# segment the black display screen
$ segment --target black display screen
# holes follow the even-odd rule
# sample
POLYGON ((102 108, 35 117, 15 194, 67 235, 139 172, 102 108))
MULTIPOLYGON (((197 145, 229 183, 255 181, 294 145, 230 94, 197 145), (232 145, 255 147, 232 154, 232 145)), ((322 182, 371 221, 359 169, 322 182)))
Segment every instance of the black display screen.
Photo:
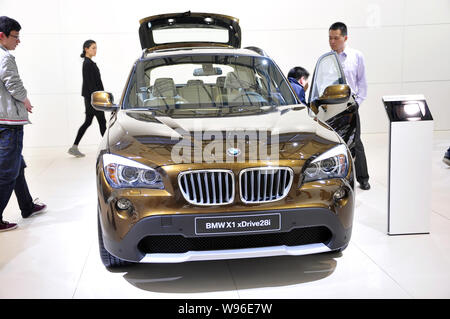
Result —
POLYGON ((388 101, 383 101, 388 117, 391 122, 410 121, 420 121, 433 120, 431 113, 425 99, 421 100, 410 100, 388 101))

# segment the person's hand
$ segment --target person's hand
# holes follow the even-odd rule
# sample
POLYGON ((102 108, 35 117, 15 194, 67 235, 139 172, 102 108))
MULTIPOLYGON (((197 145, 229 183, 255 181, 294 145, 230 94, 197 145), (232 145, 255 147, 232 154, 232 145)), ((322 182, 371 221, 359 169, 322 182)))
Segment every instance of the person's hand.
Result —
POLYGON ((29 113, 32 113, 32 110, 33 106, 32 106, 30 101, 27 97, 26 100, 24 102, 25 107, 29 113))

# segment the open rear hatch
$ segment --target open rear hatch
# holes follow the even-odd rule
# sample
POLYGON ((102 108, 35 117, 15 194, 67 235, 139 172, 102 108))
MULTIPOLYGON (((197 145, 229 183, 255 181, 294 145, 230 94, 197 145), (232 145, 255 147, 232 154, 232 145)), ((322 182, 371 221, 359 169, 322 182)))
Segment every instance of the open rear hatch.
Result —
POLYGON ((241 48, 241 32, 238 19, 230 16, 207 13, 196 13, 188 11, 183 13, 177 13, 158 15, 145 18, 140 20, 139 35, 142 49, 154 50, 159 49, 165 49, 183 47, 216 46, 223 47, 241 48))

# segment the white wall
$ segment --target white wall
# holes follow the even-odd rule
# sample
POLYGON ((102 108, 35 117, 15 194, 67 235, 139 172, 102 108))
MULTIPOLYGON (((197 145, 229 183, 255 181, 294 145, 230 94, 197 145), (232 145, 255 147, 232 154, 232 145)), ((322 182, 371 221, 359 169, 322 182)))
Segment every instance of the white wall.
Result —
MULTIPOLYGON (((301 65, 313 73, 316 60, 323 53, 329 51, 328 40, 328 27, 335 21, 345 22, 350 30, 348 44, 360 50, 365 54, 369 89, 368 99, 360 109, 363 133, 386 132, 388 123, 381 100, 382 95, 401 94, 424 94, 427 98, 435 123, 435 130, 450 130, 450 62, 450 0, 364 0, 335 1, 331 0, 315 1, 267 0, 251 1, 235 0, 219 1, 201 0, 191 1, 179 0, 164 1, 134 0, 120 1, 112 0, 0 0, 0 15, 7 15, 21 22, 21 43, 14 53, 17 60, 20 72, 35 108, 31 118, 33 124, 26 128, 25 146, 50 146, 71 145, 78 129, 84 118, 84 107, 81 92, 81 67, 82 61, 79 57, 84 40, 91 38, 97 41, 98 51, 95 60, 100 68, 105 88, 119 98, 132 64, 141 52, 138 35, 139 19, 156 14, 188 11, 223 13, 239 18, 243 34, 243 46, 255 45, 264 49, 278 64, 285 74, 292 66, 301 65)), ((100 137, 95 120, 80 144, 97 144, 100 137)))

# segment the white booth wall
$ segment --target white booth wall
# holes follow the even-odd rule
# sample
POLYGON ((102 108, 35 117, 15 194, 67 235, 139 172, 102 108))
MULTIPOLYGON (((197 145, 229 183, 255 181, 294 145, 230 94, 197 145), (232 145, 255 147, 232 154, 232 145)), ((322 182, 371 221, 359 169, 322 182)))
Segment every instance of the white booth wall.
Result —
MULTIPOLYGON (((100 68, 105 90, 113 93, 118 101, 132 65, 142 52, 138 35, 139 19, 158 14, 189 11, 221 13, 239 18, 243 36, 242 46, 260 46, 274 59, 285 74, 294 66, 304 66, 312 75, 318 57, 329 50, 328 39, 328 28, 333 22, 341 21, 347 24, 349 31, 348 45, 358 49, 365 55, 368 86, 368 98, 362 105, 360 110, 363 133, 386 133, 389 126, 381 100, 383 95, 411 94, 425 94, 434 119, 435 130, 450 130, 450 62, 450 0, 361 0, 341 1, 327 0, 317 1, 267 0, 253 1, 231 0, 224 1, 196 0, 187 1, 183 0, 160 1, 136 0, 119 1, 113 0, 0 0, 0 15, 6 15, 18 20, 22 26, 21 43, 13 53, 16 57, 20 73, 35 109, 30 117, 33 124, 26 127, 24 147, 45 147, 71 145, 78 129, 84 119, 84 107, 81 88, 82 43, 88 39, 95 39, 99 48, 94 60, 100 68)), ((79 145, 96 144, 101 140, 96 119, 79 145)))

